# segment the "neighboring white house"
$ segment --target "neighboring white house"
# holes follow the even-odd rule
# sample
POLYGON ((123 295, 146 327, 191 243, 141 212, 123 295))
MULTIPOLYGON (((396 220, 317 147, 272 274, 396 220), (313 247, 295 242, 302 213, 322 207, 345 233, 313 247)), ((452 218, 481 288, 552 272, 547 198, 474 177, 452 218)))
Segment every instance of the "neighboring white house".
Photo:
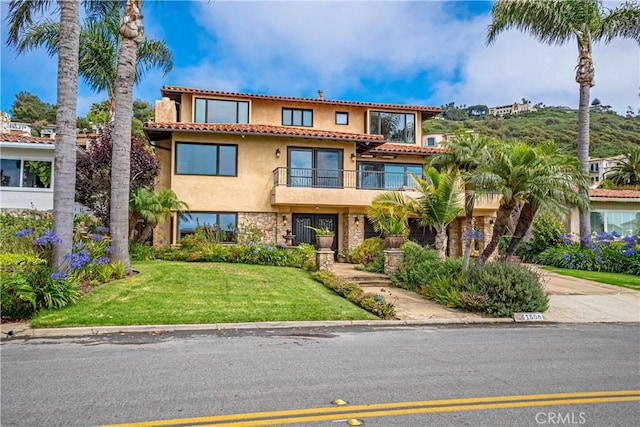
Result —
MULTIPOLYGON (((608 232, 610 233, 615 231, 621 235, 631 235, 635 234, 640 223, 640 191, 629 190, 590 189, 589 193, 590 199, 590 206, 591 228, 593 233, 608 232)), ((579 234, 579 216, 576 208, 571 210, 571 217, 568 226, 569 233, 579 234)))
POLYGON ((18 135, 31 136, 31 133, 32 129, 31 124, 18 122, 10 122, 10 133, 18 135))
MULTIPOLYGON (((451 133, 427 133, 422 136, 422 147, 441 147, 441 144, 457 134, 451 133)), ((472 130, 467 130, 466 133, 470 135, 478 136, 480 132, 472 130)))
POLYGON ((54 157, 54 140, 47 138, 36 137, 5 133, 1 133, 0 138, 0 209, 34 209, 44 211, 53 209, 53 180, 52 165, 54 157))
POLYGON ((48 138, 55 139, 56 133, 56 126, 55 124, 51 124, 43 127, 40 131, 40 136, 48 138))
POLYGON ((495 115, 502 116, 508 114, 517 114, 523 112, 532 112, 537 111, 535 107, 531 105, 530 101, 525 103, 515 103, 508 105, 493 107, 489 107, 489 115, 495 115))
POLYGON ((606 174, 610 172, 613 167, 617 165, 626 161, 626 156, 622 155, 610 157, 604 158, 589 158, 589 168, 591 184, 591 188, 597 188, 602 182, 605 177, 606 179, 606 174))

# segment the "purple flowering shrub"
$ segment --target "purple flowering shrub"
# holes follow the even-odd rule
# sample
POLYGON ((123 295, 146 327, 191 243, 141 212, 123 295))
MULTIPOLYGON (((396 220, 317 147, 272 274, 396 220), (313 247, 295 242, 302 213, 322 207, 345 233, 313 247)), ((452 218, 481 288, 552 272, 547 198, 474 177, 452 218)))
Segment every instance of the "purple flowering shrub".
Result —
POLYGON ((66 264, 62 269, 53 270, 51 262, 54 249, 62 240, 52 229, 51 215, 35 212, 25 215, 0 214, 0 225, 2 229, 2 250, 0 254, 4 262, 0 262, 0 284, 2 295, 2 318, 27 318, 43 308, 60 308, 77 300, 81 296, 80 284, 110 281, 112 272, 109 257, 111 247, 107 230, 95 221, 87 220, 76 223, 72 251, 64 256, 66 264), (16 257, 20 258, 20 262, 9 262, 16 257))
POLYGON ((629 236, 623 236, 615 233, 601 233, 587 240, 584 249, 576 239, 566 235, 561 245, 549 248, 536 256, 535 261, 541 264, 557 267, 590 271, 597 271, 640 275, 640 246, 637 235, 629 236))

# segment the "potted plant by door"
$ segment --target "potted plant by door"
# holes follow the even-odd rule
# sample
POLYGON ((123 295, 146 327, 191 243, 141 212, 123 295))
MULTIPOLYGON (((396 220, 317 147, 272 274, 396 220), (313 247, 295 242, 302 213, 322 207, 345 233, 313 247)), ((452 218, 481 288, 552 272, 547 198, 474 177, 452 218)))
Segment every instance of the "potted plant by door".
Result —
POLYGON ((397 249, 401 247, 405 240, 407 234, 408 228, 403 218, 391 217, 386 222, 386 226, 382 229, 385 236, 384 243, 386 248, 393 249, 397 249))
POLYGON ((408 224, 408 211, 404 197, 400 192, 387 192, 376 197, 372 203, 367 209, 367 215, 372 223, 374 230, 385 237, 385 247, 391 249, 396 249, 400 247, 407 237, 409 229, 408 224))
POLYGON ((313 230, 316 234, 315 239, 316 237, 316 242, 319 250, 328 250, 332 248, 335 232, 326 227, 320 228, 309 226, 304 226, 307 228, 313 230))

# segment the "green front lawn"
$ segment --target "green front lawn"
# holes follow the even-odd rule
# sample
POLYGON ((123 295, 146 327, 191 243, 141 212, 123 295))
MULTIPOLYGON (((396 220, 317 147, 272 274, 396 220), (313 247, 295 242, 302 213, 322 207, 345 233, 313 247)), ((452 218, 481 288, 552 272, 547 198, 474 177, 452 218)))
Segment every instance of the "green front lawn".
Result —
POLYGON ((234 322, 332 320, 370 320, 378 318, 344 299, 311 278, 308 272, 293 268, 221 263, 193 263, 158 261, 133 262, 133 270, 140 271, 137 275, 103 285, 81 298, 78 303, 58 310, 43 310, 31 322, 32 327, 91 326, 166 324, 198 324, 234 322))
POLYGON ((640 291, 640 277, 632 275, 603 272, 597 272, 569 269, 565 269, 546 266, 541 266, 543 269, 554 272, 559 274, 593 281, 622 287, 628 288, 640 291))

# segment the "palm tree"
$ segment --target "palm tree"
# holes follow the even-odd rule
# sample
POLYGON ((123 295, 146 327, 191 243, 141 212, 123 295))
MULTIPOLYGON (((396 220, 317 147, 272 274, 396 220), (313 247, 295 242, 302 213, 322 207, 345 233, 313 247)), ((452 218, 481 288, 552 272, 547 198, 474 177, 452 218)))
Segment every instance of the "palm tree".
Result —
POLYGON ((511 215, 518 204, 527 201, 527 197, 535 186, 544 186, 549 184, 546 177, 538 177, 536 174, 542 160, 537 154, 536 150, 524 143, 510 142, 504 142, 498 145, 490 146, 490 154, 487 158, 487 163, 480 168, 478 172, 473 178, 473 182, 478 188, 493 189, 494 193, 501 196, 500 203, 497 213, 492 236, 490 241, 476 261, 476 267, 480 268, 494 252, 499 242, 500 238, 506 234, 507 229, 511 215))
MULTIPOLYGON (((592 55, 592 44, 602 41, 606 43, 616 37, 628 38, 640 41, 640 8, 634 3, 628 2, 613 10, 604 9, 601 0, 539 0, 535 1, 525 0, 497 0, 492 9, 493 22, 489 25, 487 35, 487 44, 493 43, 501 32, 512 29, 516 29, 530 34, 547 45, 560 45, 573 41, 577 42, 579 56, 576 71, 576 81, 580 86, 577 155, 584 173, 588 173, 589 141, 589 108, 590 88, 595 85, 592 55)), ((591 236, 590 214, 588 209, 580 213, 580 233, 582 237, 591 236)), ((582 196, 588 198, 588 185, 578 188, 582 196)))
POLYGON ((576 157, 560 153, 553 142, 547 142, 533 148, 537 156, 536 161, 531 165, 535 179, 533 179, 525 197, 515 229, 508 248, 505 254, 506 259, 513 255, 519 244, 529 229, 538 211, 542 210, 562 213, 566 212, 568 207, 577 206, 581 211, 588 208, 588 200, 578 193, 575 188, 585 184, 588 180, 587 176, 581 172, 580 164, 576 157))
MULTIPOLYGON (((79 67, 79 74, 88 85, 96 92, 106 91, 109 99, 110 109, 109 122, 113 121, 118 53, 122 45, 122 37, 119 30, 120 12, 118 1, 100 2, 100 10, 89 15, 80 30, 79 67)), ((58 22, 47 20, 26 27, 16 44, 18 53, 44 47, 50 55, 55 55, 58 51, 60 39, 60 27, 58 22)), ((146 73, 153 68, 160 68, 166 74, 171 71, 173 64, 172 53, 163 41, 154 40, 143 38, 138 47, 136 67, 135 84, 139 83, 146 73)))
POLYGON ((126 7, 121 19, 119 28, 122 39, 122 44, 119 51, 115 87, 115 112, 114 116, 111 185, 110 226, 113 250, 111 257, 112 262, 122 262, 125 267, 125 274, 131 274, 131 269, 129 255, 128 238, 130 162, 131 143, 130 145, 132 107, 133 101, 132 96, 135 77, 138 46, 142 42, 144 31, 140 11, 142 4, 142 0, 127 0, 126 7))
POLYGON ((606 178, 610 179, 615 185, 634 185, 636 190, 637 190, 640 183, 640 146, 638 146, 630 149, 626 154, 626 160, 612 167, 610 171, 607 173, 606 178))
POLYGON ((171 217, 176 214, 182 218, 189 217, 186 214, 189 208, 185 202, 180 201, 174 191, 170 189, 166 189, 159 192, 155 192, 145 187, 141 187, 132 193, 130 198, 129 213, 129 235, 131 239, 142 243, 146 242, 151 236, 155 227, 166 222, 171 217), (139 220, 142 220, 143 226, 142 230, 136 238, 133 231, 139 220))
MULTIPOLYGON (((61 40, 58 51, 57 100, 57 112, 56 116, 57 128, 54 155, 54 231, 63 241, 54 247, 52 266, 54 270, 66 269, 67 265, 65 254, 70 253, 72 248, 76 167, 76 118, 77 100, 78 54, 80 30, 78 1, 62 1, 58 3, 60 10, 59 32, 61 40)), ((32 23, 32 14, 42 13, 50 4, 50 0, 12 0, 8 7, 9 36, 7 42, 10 46, 16 46, 25 26, 32 23)))
POLYGON ((448 170, 439 171, 433 167, 429 167, 424 170, 425 180, 412 174, 412 177, 416 183, 416 189, 420 194, 411 205, 412 211, 417 215, 419 224, 430 228, 436 231, 435 246, 438 259, 442 260, 446 259, 447 239, 447 227, 460 213, 463 209, 459 201, 457 187, 459 172, 455 167, 448 170))
POLYGON ((465 212, 465 230, 463 235, 464 248, 463 269, 468 269, 470 259, 473 228, 473 211, 475 206, 476 196, 476 189, 473 184, 472 178, 474 174, 482 164, 486 156, 487 150, 487 146, 490 142, 490 138, 483 136, 478 136, 466 133, 461 133, 442 143, 443 147, 448 149, 447 152, 439 154, 433 157, 430 164, 435 167, 456 167, 462 172, 461 177, 464 184, 465 198, 464 206, 465 212))
POLYGON ((449 225, 463 209, 459 202, 457 188, 458 171, 454 168, 440 172, 432 166, 424 169, 425 180, 412 174, 412 177, 416 184, 416 190, 421 194, 416 198, 407 198, 400 192, 394 191, 383 193, 377 196, 367 210, 367 215, 374 224, 374 229, 379 232, 395 232, 389 230, 390 227, 385 228, 385 224, 398 225, 398 229, 408 233, 408 219, 410 215, 418 218, 418 222, 421 226, 430 228, 436 231, 435 246, 438 259, 446 259, 447 239, 446 230, 449 225))

